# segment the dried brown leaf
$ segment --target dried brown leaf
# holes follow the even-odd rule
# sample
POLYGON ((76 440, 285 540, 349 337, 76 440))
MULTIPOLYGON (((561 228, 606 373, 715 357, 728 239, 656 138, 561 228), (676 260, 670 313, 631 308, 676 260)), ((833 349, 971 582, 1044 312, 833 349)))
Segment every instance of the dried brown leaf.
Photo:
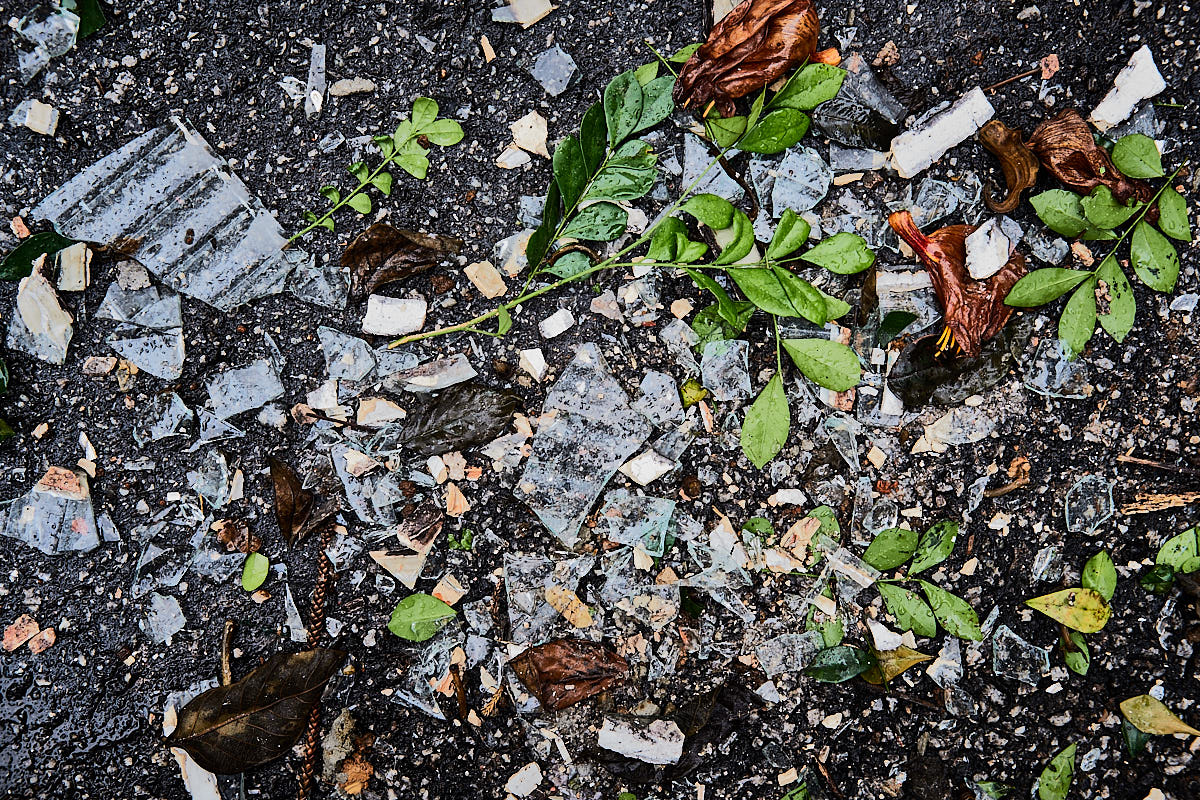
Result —
POLYGON ((601 643, 571 639, 557 639, 529 649, 510 662, 515 674, 547 710, 560 710, 622 683, 627 679, 629 669, 626 661, 601 643))
POLYGON ((1115 167, 1107 151, 1095 142, 1091 128, 1077 111, 1070 109, 1062 112, 1038 126, 1027 143, 1028 148, 1055 177, 1074 191, 1087 195, 1100 184, 1106 186, 1120 203, 1128 203, 1131 199, 1147 203, 1153 196, 1153 188, 1144 181, 1128 178, 1115 167))
POLYGON ((1000 162, 1008 193, 999 201, 991 191, 984 194, 985 203, 992 212, 1005 214, 1010 213, 1020 204, 1022 193, 1036 183, 1039 167, 1039 161, 1032 151, 1023 143, 1021 130, 1010 128, 1001 121, 993 119, 983 126, 978 135, 980 141, 1000 162))
POLYGON ((1014 310, 1003 302, 1011 288, 1026 272, 1024 255, 1014 251, 1009 260, 996 274, 981 282, 971 278, 965 266, 966 257, 965 238, 976 229, 970 225, 957 225, 943 228, 927 236, 918 229, 908 211, 898 211, 889 216, 889 223, 899 236, 913 248, 929 273, 935 293, 943 309, 945 321, 959 349, 968 357, 978 357, 982 343, 992 338, 1004 327, 1014 310))
POLYGON ((734 99, 747 96, 772 83, 806 60, 813 60, 819 33, 819 23, 816 10, 811 0, 751 0, 740 4, 715 25, 706 41, 689 59, 681 70, 674 89, 674 99, 678 105, 704 111, 712 101, 723 117, 735 114, 734 99))
POLYGON ((325 685, 345 660, 346 652, 317 648, 293 654, 276 654, 241 680, 200 694, 179 711, 178 724, 167 740, 170 745, 184 748, 201 768, 217 774, 236 774, 285 754, 306 730, 311 710, 319 701, 325 685))
POLYGON ((340 259, 341 265, 349 269, 351 280, 350 294, 352 301, 360 301, 382 286, 428 270, 436 266, 447 256, 458 252, 464 243, 458 239, 395 228, 385 223, 375 223, 361 233, 347 246, 340 259))
POLYGON ((276 517, 282 534, 291 546, 298 541, 300 532, 311 515, 315 499, 313 493, 303 488, 302 483, 294 471, 286 464, 272 457, 268 457, 275 497, 275 507, 276 517))
POLYGON ((250 531, 248 524, 242 520, 219 520, 212 525, 218 539, 225 547, 228 552, 240 552, 246 554, 259 551, 262 546, 261 539, 250 531))

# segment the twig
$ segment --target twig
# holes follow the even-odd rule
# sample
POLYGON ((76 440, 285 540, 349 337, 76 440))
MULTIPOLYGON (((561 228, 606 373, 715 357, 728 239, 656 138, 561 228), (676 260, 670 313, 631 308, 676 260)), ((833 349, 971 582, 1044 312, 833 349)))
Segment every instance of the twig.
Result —
POLYGON ((557 260, 563 256, 571 252, 584 252, 592 261, 593 266, 604 259, 595 251, 591 248, 579 243, 572 243, 559 248, 550 255, 544 259, 545 269, 552 267, 557 260))
POLYGON ((227 686, 233 683, 231 661, 231 644, 236 625, 232 619, 228 619, 225 623, 222 639, 220 670, 220 685, 227 686))
POLYGON ((349 419, 344 420, 335 418, 320 410, 310 408, 303 413, 313 416, 315 419, 328 422, 355 430, 372 433, 373 429, 359 424, 349 419))
MULTIPOLYGON (((332 563, 325 552, 332 541, 333 525, 327 523, 322 530, 319 573, 312 600, 310 618, 309 643, 310 648, 318 647, 325 634, 325 609, 326 597, 336 577, 332 563)), ((311 795, 318 751, 318 740, 320 729, 320 701, 314 705, 310 714, 305 742, 304 757, 298 776, 298 800, 307 800, 311 795)))
POLYGON ((1184 506, 1200 501, 1200 492, 1186 492, 1175 494, 1138 494, 1134 503, 1126 504, 1119 509, 1123 515, 1133 515, 1145 513, 1151 513, 1184 506))
POLYGON ((1028 475, 1021 475, 1007 485, 993 489, 984 490, 984 497, 989 498, 998 498, 1025 486, 1029 485, 1030 481, 1028 475))
POLYGON ((1040 64, 1039 66, 1022 73, 1010 77, 992 85, 984 88, 984 91, 994 93, 996 89, 1018 80, 1037 74, 1041 69, 1040 64))
POLYGON ((458 664, 452 664, 450 669, 458 705, 460 719, 466 721, 469 711, 465 689, 462 680, 460 668, 458 664))
POLYGON ((1122 454, 1117 456, 1117 461, 1120 462, 1146 466, 1172 472, 1195 475, 1200 475, 1200 469, 1178 465, 1174 465, 1137 457, 1127 454, 1122 454))
POLYGON ((818 770, 834 795, 838 798, 844 798, 845 796, 836 785, 833 780, 824 764, 819 759, 815 761, 818 770))

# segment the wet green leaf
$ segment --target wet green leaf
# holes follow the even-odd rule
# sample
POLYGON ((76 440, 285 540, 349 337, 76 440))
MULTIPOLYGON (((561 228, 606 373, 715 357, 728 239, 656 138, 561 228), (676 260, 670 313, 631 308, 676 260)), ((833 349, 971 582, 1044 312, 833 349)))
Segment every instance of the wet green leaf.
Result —
POLYGON ((614 203, 603 201, 584 207, 576 216, 569 221, 563 230, 563 236, 595 241, 609 241, 618 237, 625 231, 628 221, 628 212, 614 203))
POLYGON ((1166 594, 1174 584, 1175 576, 1174 570, 1170 565, 1160 564, 1144 572, 1139 578, 1139 584, 1146 590, 1156 594, 1166 594))
POLYGON ((959 526, 957 522, 946 520, 937 523, 932 526, 921 536, 909 571, 909 575, 915 575, 946 560, 953 551, 959 530, 959 526))
POLYGON ((88 37, 105 25, 106 19, 98 0, 63 0, 61 7, 79 16, 79 23, 75 39, 80 40, 88 37))
MULTIPOLYGON (((635 133, 650 129, 657 125, 669 116, 674 109, 672 94, 675 78, 669 74, 656 78, 643 86, 643 106, 638 122, 634 130, 635 133)), ((653 66, 658 66, 656 61, 653 66)))
POLYGON ((882 571, 894 569, 907 562, 916 550, 918 538, 916 531, 900 528, 889 528, 881 531, 876 535, 862 557, 865 562, 876 569, 882 571))
POLYGON ((1037 783, 1038 800, 1065 800, 1069 791, 1073 778, 1075 763, 1076 744, 1072 743, 1058 754, 1041 773, 1037 783))
POLYGON ((668 61, 675 63, 684 63, 704 44, 701 42, 695 42, 683 47, 674 54, 668 57, 668 61))
POLYGON ((814 518, 819 520, 821 524, 818 532, 826 535, 835 538, 840 534, 840 527, 833 509, 826 505, 822 505, 813 509, 807 516, 814 518))
POLYGON ((395 608, 388 623, 388 629, 397 636, 415 642, 422 642, 431 638, 456 615, 454 609, 439 599, 424 593, 414 593, 400 601, 395 608))
POLYGON ((870 249, 863 238, 854 233, 842 232, 823 240, 815 246, 801 255, 802 259, 837 274, 848 275, 858 273, 870 268, 875 263, 875 255, 870 249))
POLYGON ((595 102, 585 113, 581 122, 579 138, 583 153, 586 167, 589 174, 594 174, 599 168, 604 159, 608 144, 607 125, 603 105, 595 102))
POLYGON ((983 637, 976 614, 967 602, 949 592, 921 579, 920 585, 939 624, 950 634, 966 640, 980 641, 983 637))
POLYGON ((1010 306, 1023 307, 1037 306, 1053 301, 1077 286, 1090 276, 1088 272, 1062 268, 1042 268, 1034 271, 1019 279, 1005 298, 1005 303, 1010 306))
POLYGON ((1158 223, 1161 231, 1172 238, 1186 242, 1191 242, 1191 234, 1186 202, 1182 195, 1172 187, 1166 187, 1159 198, 1158 205, 1160 215, 1158 223))
POLYGON ((766 251, 766 259, 782 259, 794 252, 808 240, 811 229, 810 224, 791 209, 785 209, 780 219, 776 225, 774 233, 766 251))
POLYGON ((904 646, 892 650, 876 652, 877 665, 864 672, 863 677, 867 682, 878 685, 892 680, 911 667, 921 663, 933 660, 933 657, 904 646))
POLYGON ((370 213, 372 209, 372 204, 369 196, 364 192, 360 192, 349 196, 346 200, 346 205, 358 212, 365 215, 370 213))
POLYGON ((1083 568, 1081 582, 1084 588, 1092 589, 1101 595, 1105 602, 1111 601, 1117 584, 1117 575, 1114 564, 1106 550, 1100 550, 1088 560, 1083 568))
POLYGON ((1115 145, 1112 152, 1112 159, 1115 166, 1126 175, 1133 178, 1158 178, 1164 175, 1160 154, 1154 140, 1143 134, 1136 133, 1122 137, 1115 145))
POLYGON ((732 224, 728 228, 713 231, 715 241, 721 249, 720 255, 711 263, 714 265, 726 265, 735 264, 745 258, 755 248, 755 238, 752 225, 745 213, 735 207, 732 217, 732 224))
POLYGON ((1086 675, 1090 665, 1090 652, 1086 640, 1082 634, 1076 631, 1070 631, 1070 639, 1074 649, 1068 649, 1060 640, 1060 647, 1063 651, 1064 661, 1067 667, 1077 674, 1086 675))
POLYGON ((46 254, 48 258, 75 242, 62 236, 53 231, 45 231, 28 236, 18 246, 8 253, 0 264, 0 280, 14 281, 27 277, 31 274, 33 264, 41 255, 46 254))
POLYGON ((766 114, 748 129, 737 145, 739 150, 759 154, 776 154, 798 143, 807 132, 810 124, 809 116, 801 111, 790 108, 780 108, 766 114))
POLYGON ((918 315, 910 311, 899 310, 889 312, 882 318, 877 335, 877 341, 881 346, 886 344, 899 335, 913 322, 917 319, 918 315))
POLYGON ((1096 286, 1096 279, 1094 276, 1084 281, 1074 292, 1065 306, 1059 321, 1058 336, 1067 346, 1074 356, 1082 353, 1094 333, 1097 321, 1096 286))
POLYGON ((843 300, 828 294, 818 288, 817 290, 825 301, 826 315, 826 322, 837 320, 850 312, 851 308, 849 304, 843 300))
POLYGON ((748 458, 759 470, 776 455, 786 442, 790 428, 790 412, 781 377, 778 371, 770 380, 748 410, 741 431, 741 447, 748 458))
POLYGON ((894 584, 878 583, 876 585, 890 614, 896 619, 897 625, 902 631, 909 630, 920 636, 933 637, 938 633, 936 619, 929 605, 916 593, 894 584))
POLYGON ((421 132, 431 144, 442 146, 451 146, 460 142, 464 137, 464 133, 459 122, 449 119, 439 119, 424 128, 421 132))
POLYGON ((532 271, 536 271, 540 266, 546 255, 557 227, 561 219, 562 209, 562 196, 556 180, 551 179, 544 202, 542 220, 539 226, 530 236, 526 246, 526 255, 529 266, 532 271))
POLYGON ((603 100, 610 146, 614 148, 631 135, 636 128, 643 112, 643 90, 632 70, 619 74, 609 82, 604 91, 603 100))
POLYGON ((553 264, 544 270, 546 272, 560 278, 569 278, 580 274, 592 266, 591 260, 586 253, 574 251, 564 254, 555 260, 553 264))
POLYGON ((823 297, 810 283, 782 268, 737 268, 729 270, 728 274, 751 302, 768 313, 786 317, 803 317, 817 324, 823 324, 826 320, 826 309, 823 297))
POLYGON ((659 63, 656 59, 640 66, 633 72, 640 85, 644 87, 658 76, 659 67, 659 63))
POLYGON ((806 110, 810 110, 835 97, 840 89, 847 73, 845 69, 821 63, 813 63, 807 65, 791 78, 785 86, 771 101, 771 106, 806 110))
POLYGON ((1091 224, 1100 229, 1111 230, 1123 224, 1143 207, 1143 203, 1132 201, 1127 205, 1118 201, 1106 185, 1098 185, 1089 196, 1083 198, 1081 202, 1086 218, 1091 224))
POLYGON ((1122 736, 1128 753, 1131 758, 1135 758, 1144 750, 1150 739, 1150 735, 1139 730, 1127 720, 1122 717, 1122 736))
POLYGON ((574 136, 567 136, 555 149, 552 158, 552 166, 555 180, 559 188, 565 206, 568 212, 574 209, 581 197, 588 178, 583 152, 579 139, 574 136))
POLYGON ((682 210, 691 215, 714 231, 728 228, 733 224, 734 216, 734 207, 729 201, 714 194, 708 193, 701 193, 691 197, 681 206, 682 210))
POLYGON ((251 552, 245 558, 241 580, 242 588, 249 593, 258 589, 265 581, 268 575, 270 564, 269 559, 260 552, 251 552))
POLYGON ((861 674, 875 664, 875 659, 870 653, 851 646, 838 646, 820 651, 804 671, 806 675, 820 682, 837 683, 849 680, 861 674))
POLYGON ((1046 225, 1057 233, 1070 238, 1076 238, 1090 227, 1080 197, 1072 192, 1060 189, 1052 189, 1029 198, 1038 216, 1046 225))
POLYGON ((652 189, 657 178, 656 166, 657 158, 648 145, 640 140, 631 140, 623 145, 614 156, 609 159, 587 187, 584 199, 631 200, 641 198, 652 189))
POLYGON ((1085 633, 1093 633, 1102 629, 1111 615, 1111 608, 1100 593, 1094 590, 1081 587, 1074 587, 1027 600, 1025 604, 1061 623, 1069 628, 1085 633))
POLYGON ((735 145, 745 132, 747 125, 747 118, 743 116, 737 116, 726 118, 711 116, 705 120, 705 128, 710 140, 724 150, 735 145))
POLYGON ((834 391, 846 391, 856 386, 861 376, 861 367, 857 353, 847 345, 825 339, 806 338, 783 340, 783 346, 793 361, 805 376, 817 384, 834 391))
POLYGON ((1148 694, 1127 699, 1120 704, 1122 716, 1141 732, 1154 735, 1187 734, 1193 736, 1200 736, 1200 731, 1184 722, 1159 700, 1148 694))
MULTIPOLYGON (((713 278, 703 270, 684 268, 697 287, 705 290, 711 293, 717 301, 717 310, 722 319, 731 325, 737 325, 742 314, 737 304, 729 296, 722 286, 713 278)), ((742 321, 740 328, 744 328, 746 322, 742 321)))
POLYGON ((1169 293, 1173 291, 1178 277, 1180 266, 1178 255, 1170 241, 1155 229, 1144 219, 1135 226, 1131 241, 1130 252, 1132 264, 1137 275, 1145 285, 1158 291, 1169 293))
POLYGON ((1186 574, 1200 570, 1200 526, 1195 526, 1169 539, 1160 547, 1155 560, 1156 564, 1170 566, 1174 572, 1186 574))
POLYGON ((1104 259, 1097 271, 1098 295, 1106 299, 1106 306, 1098 305, 1097 317, 1100 324, 1116 342, 1123 342, 1133 326, 1136 318, 1136 301, 1131 285, 1113 254, 1111 254, 1104 259), (1103 286, 1098 282, 1103 280, 1103 286))

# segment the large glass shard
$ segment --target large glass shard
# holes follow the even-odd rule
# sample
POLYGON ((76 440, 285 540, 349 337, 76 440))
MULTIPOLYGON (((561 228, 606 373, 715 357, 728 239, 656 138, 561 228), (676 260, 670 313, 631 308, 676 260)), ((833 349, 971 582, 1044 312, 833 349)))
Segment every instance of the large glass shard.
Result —
POLYGON ((84 170, 33 208, 33 217, 49 219, 60 233, 73 239, 101 243, 129 253, 169 286, 226 312, 258 297, 280 292, 290 272, 310 258, 296 249, 283 250, 286 240, 278 223, 191 126, 175 118, 172 124, 149 131, 84 170))
POLYGON ((1070 351, 1066 344, 1054 337, 1047 337, 1042 339, 1023 379, 1024 385, 1032 391, 1045 396, 1068 399, 1081 399, 1089 397, 1094 387, 1090 384, 1088 368, 1082 359, 1071 360, 1070 351))
POLYGON ((727 199, 735 204, 744 196, 744 191, 740 183, 735 180, 718 164, 712 163, 716 153, 710 152, 708 144, 702 138, 690 133, 684 133, 684 158, 682 180, 682 186, 691 187, 694 194, 711 193, 727 199))
POLYGON ((141 418, 135 425, 133 431, 134 440, 139 446, 168 437, 188 434, 194 415, 178 394, 171 392, 166 394, 156 395, 152 400, 141 418))
POLYGON ((693 354, 692 349, 700 340, 695 331, 684 321, 680 319, 673 319, 659 331, 658 338, 687 375, 699 374, 700 368, 693 354))
POLYGON ((122 324, 106 339, 114 351, 146 373, 167 381, 177 380, 182 375, 185 356, 185 344, 182 328, 166 331, 158 331, 122 324))
POLYGON ((310 260, 297 264, 287 283, 287 290, 298 299, 330 309, 339 310, 346 308, 349 291, 349 273, 336 260, 323 264, 317 264, 310 260))
POLYGON ((176 633, 182 630, 187 622, 177 599, 172 596, 154 593, 149 596, 147 616, 143 628, 148 637, 155 643, 160 644, 166 642, 176 633))
POLYGON ((831 570, 847 580, 838 582, 839 598, 847 602, 854 601, 860 591, 870 586, 881 576, 880 572, 866 563, 823 533, 817 533, 812 542, 812 546, 824 555, 831 570))
POLYGON ((512 641, 519 644, 539 645, 558 635, 566 635, 574 630, 564 617, 546 601, 546 589, 556 587, 574 592, 583 578, 592 570, 596 560, 593 555, 554 561, 537 555, 525 556, 506 554, 504 558, 504 574, 512 641))
POLYGON ((1050 673, 1049 650, 1035 646, 1022 638, 1005 625, 1001 625, 997 630, 993 639, 993 672, 998 677, 1014 679, 1032 686, 1037 686, 1039 679, 1050 673))
POLYGON ((633 495, 626 491, 618 489, 608 493, 603 506, 597 517, 596 533, 609 541, 631 546, 639 545, 651 556, 663 555, 667 533, 676 503, 671 499, 633 495))
POLYGON ((450 674, 453 652, 463 644, 464 638, 461 628, 457 621, 452 621, 425 644, 418 661, 407 670, 402 684, 391 697, 393 701, 419 710, 439 720, 446 720, 438 701, 439 692, 449 694, 454 682, 450 674))
POLYGON ((981 441, 995 429, 997 420, 994 414, 977 407, 964 406, 953 409, 929 425, 925 425, 925 432, 913 447, 912 453, 934 452, 945 453, 949 447, 981 441))
POLYGON ((647 439, 653 429, 648 421, 630 407, 628 397, 611 373, 598 345, 584 342, 547 396, 544 404, 542 421, 532 443, 532 453, 513 494, 525 501, 551 532, 570 547, 577 542, 580 527, 605 485, 615 472, 647 439))
POLYGON ((70 11, 57 5, 44 4, 39 6, 16 22, 14 28, 19 36, 34 46, 29 52, 18 48, 18 68, 22 83, 27 83, 54 58, 66 54, 75 46, 80 26, 80 18, 70 11))
POLYGON ((713 400, 721 401, 739 401, 750 397, 752 389, 748 366, 749 341, 737 339, 723 339, 710 342, 705 345, 701 361, 702 384, 712 393, 713 400))
POLYGON ((683 420, 683 410, 679 390, 674 378, 667 374, 651 370, 647 372, 640 385, 640 397, 634 402, 633 407, 644 415, 656 426, 664 426, 671 422, 677 422, 683 420))
POLYGON ((0 511, 0 534, 16 539, 50 556, 75 551, 91 551, 100 544, 86 473, 52 466, 36 485, 27 493, 0 511))
POLYGON ((1088 475, 1076 482, 1066 495, 1064 511, 1067 528, 1069 532, 1091 535, 1097 527, 1112 516, 1114 512, 1114 504, 1112 494, 1112 482, 1100 475, 1088 475))
POLYGON ((328 377, 332 379, 360 381, 366 378, 375 368, 376 362, 372 349, 366 341, 330 328, 322 326, 318 330, 319 339, 325 360, 328 377))
POLYGON ((756 647, 755 652, 760 668, 771 678, 790 672, 799 672, 806 668, 819 651, 824 648, 824 640, 820 631, 815 630, 800 634, 790 633, 781 635, 766 641, 756 647))
POLYGON ((197 415, 199 423, 199 439, 187 450, 192 453, 202 445, 213 442, 244 437, 244 431, 220 419, 208 409, 200 409, 197 415))
POLYGON ((833 171, 815 149, 801 146, 788 150, 781 162, 773 169, 774 179, 771 194, 773 213, 778 219, 787 208, 797 212, 810 210, 823 200, 828 192, 833 180, 833 171))
POLYGON ((841 65, 847 72, 838 96, 852 99, 879 112, 890 121, 897 124, 901 123, 907 115, 907 109, 882 84, 871 69, 867 61, 860 53, 855 52, 848 55, 841 65))
POLYGON ((269 359, 259 359, 244 367, 218 373, 207 385, 214 412, 218 419, 225 420, 247 411, 256 409, 283 396, 284 390, 275 366, 269 359))
POLYGON ((538 55, 530 71, 531 76, 540 83, 548 94, 556 97, 566 90, 572 81, 577 71, 576 63, 570 55, 560 47, 554 46, 544 51, 538 55))
POLYGON ((857 434, 861 431, 861 427, 857 421, 843 414, 833 414, 826 419, 821 429, 850 468, 852 474, 857 474, 860 468, 858 453, 858 441, 857 434))

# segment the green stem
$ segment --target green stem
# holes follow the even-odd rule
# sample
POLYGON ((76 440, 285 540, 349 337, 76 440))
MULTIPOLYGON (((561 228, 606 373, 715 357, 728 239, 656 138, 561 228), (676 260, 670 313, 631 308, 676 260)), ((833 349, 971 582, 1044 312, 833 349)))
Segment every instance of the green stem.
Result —
POLYGON ((1095 275, 1107 260, 1114 257, 1117 251, 1126 239, 1143 219, 1150 209, 1156 207, 1158 201, 1164 191, 1171 186, 1172 181, 1188 163, 1184 162, 1169 176, 1159 188, 1151 199, 1126 228, 1107 254, 1096 262, 1097 266, 1088 274, 1095 275))
POLYGON ((666 58, 646 40, 643 40, 643 43, 654 55, 671 73, 678 80, 678 74, 672 65, 670 61, 666 58))
POLYGON ((291 245, 295 241, 313 230, 332 217, 335 212, 347 205, 350 199, 361 192, 366 187, 373 184, 373 179, 379 175, 384 169, 393 162, 396 156, 400 152, 400 148, 395 148, 390 156, 385 157, 377 167, 369 173, 367 178, 359 183, 352 191, 332 206, 326 213, 292 236, 287 241, 287 245, 291 245))
POLYGON ((777 368, 777 373, 782 381, 782 369, 781 348, 779 324, 777 315, 771 314, 773 325, 775 344, 775 349, 777 368))

